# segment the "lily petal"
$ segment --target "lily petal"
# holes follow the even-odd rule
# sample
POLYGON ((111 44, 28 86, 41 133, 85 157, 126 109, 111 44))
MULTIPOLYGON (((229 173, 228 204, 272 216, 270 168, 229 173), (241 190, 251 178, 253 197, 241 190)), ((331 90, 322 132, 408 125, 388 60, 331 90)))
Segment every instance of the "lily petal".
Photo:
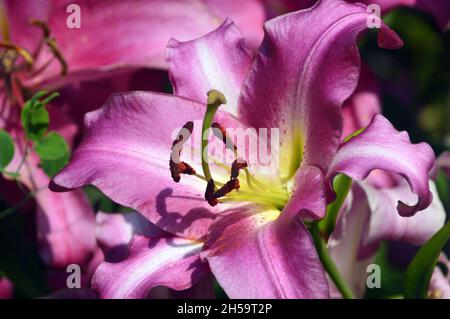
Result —
MULTIPOLYGON (((365 290, 366 266, 371 263, 379 245, 383 240, 397 241, 413 245, 422 245, 442 227, 445 221, 445 212, 437 195, 433 200, 433 203, 426 209, 410 217, 402 217, 394 213, 398 198, 408 199, 412 196, 409 186, 404 184, 390 189, 378 189, 371 186, 366 182, 355 182, 337 220, 335 229, 331 235, 328 244, 331 255, 344 279, 348 282, 357 297, 362 297, 365 290)), ((332 284, 332 296, 337 297, 341 295, 332 284)), ((430 181, 430 188, 435 192, 434 184, 430 181)))
MULTIPOLYGON (((370 217, 370 208, 367 202, 364 190, 360 187, 354 186, 346 200, 345 204, 336 222, 336 226, 328 241, 328 246, 329 252, 339 270, 339 272, 352 290, 356 297, 363 297, 365 289, 365 279, 367 275, 366 270, 367 266, 373 260, 373 256, 360 256, 360 252, 367 221, 370 217)), ((330 280, 331 294, 333 298, 340 298, 341 294, 330 280)))
POLYGON ((264 211, 260 208, 254 207, 252 209, 230 212, 211 226, 211 232, 202 256, 208 260, 211 270, 221 286, 230 298, 328 298, 328 285, 325 274, 316 252, 311 238, 307 229, 299 218, 280 219, 273 222, 273 218, 279 213, 271 211, 264 211))
POLYGON ((326 212, 326 204, 324 177, 319 168, 312 166, 305 166, 298 171, 295 177, 293 194, 283 210, 285 216, 286 215, 292 216, 298 214, 301 218, 317 220, 323 218, 326 212))
MULTIPOLYGON (((365 6, 346 3, 345 1, 325 0, 318 2, 313 8, 288 14, 268 21, 265 25, 266 34, 262 48, 255 59, 242 89, 239 110, 241 118, 249 127, 262 128, 279 127, 281 131, 281 145, 287 148, 285 152, 281 149, 281 163, 292 163, 283 175, 290 178, 298 167, 291 162, 300 160, 292 157, 292 150, 301 155, 304 147, 304 159, 308 164, 317 166, 325 172, 339 144, 342 128, 341 107, 344 102, 353 92, 357 86, 360 62, 356 41, 361 32, 366 31, 368 14, 365 6)), ((403 43, 384 23, 379 32, 379 43, 381 47, 398 48, 403 43)))
POLYGON ((329 297, 328 286, 324 270, 320 262, 308 231, 298 216, 305 216, 313 219, 323 215, 326 209, 326 205, 324 193, 323 178, 318 168, 314 167, 303 166, 297 175, 294 197, 281 213, 275 210, 268 210, 258 206, 239 207, 223 213, 223 217, 213 223, 202 256, 208 260, 211 270, 221 286, 230 298, 324 298, 329 297))
POLYGON ((230 0, 226 1, 218 0, 204 0, 204 1, 210 9, 216 16, 224 18, 229 18, 237 24, 242 32, 249 46, 256 49, 260 43, 264 35, 262 27, 266 17, 265 9, 260 0, 249 0, 245 1, 237 0, 230 0))
POLYGON ((207 266, 200 261, 199 253, 203 244, 182 238, 170 237, 155 239, 150 239, 140 235, 136 235, 130 245, 130 255, 124 260, 117 263, 103 263, 99 265, 92 279, 92 286, 101 298, 125 299, 130 298, 146 298, 150 289, 157 286, 165 286, 177 290, 183 290, 191 287, 208 271, 207 266))
MULTIPOLYGON (((97 69, 108 69, 121 65, 129 65, 162 68, 166 67, 164 56, 164 49, 168 40, 172 36, 182 40, 187 40, 200 36, 220 24, 221 20, 199 1, 184 1, 145 0, 129 1, 115 0, 106 2, 94 2, 86 0, 77 1, 80 11, 80 28, 70 28, 67 24, 76 12, 72 11, 66 12, 71 1, 42 1, 35 5, 33 1, 23 0, 6 1, 8 19, 11 25, 11 40, 33 52, 36 48, 41 35, 41 30, 29 24, 30 19, 39 19, 46 22, 61 52, 68 63, 70 72, 97 69), (101 32, 97 31, 105 25, 109 26, 101 32)), ((40 81, 58 74, 61 68, 55 61, 34 81, 40 81)), ((47 50, 40 57, 36 64, 42 65, 48 61, 53 55, 47 50)))
MULTIPOLYGON (((172 180, 169 168, 169 162, 172 144, 175 136, 187 121, 202 121, 204 114, 205 106, 190 100, 163 94, 135 92, 112 96, 101 109, 87 114, 85 118, 86 129, 83 141, 75 151, 69 165, 56 176, 50 186, 54 190, 64 191, 90 184, 95 185, 106 195, 119 204, 130 207, 141 213, 157 226, 164 230, 185 238, 198 239, 205 235, 210 224, 216 216, 203 197, 206 183, 195 177, 184 178, 177 184, 172 180)), ((236 121, 221 115, 219 111, 217 117, 225 127, 235 127, 236 121)))
POLYGON ((327 195, 331 201, 334 197, 334 193, 332 189, 332 180, 337 173, 343 173, 355 180, 362 180, 366 178, 373 169, 381 169, 386 170, 392 173, 396 173, 406 178, 413 192, 418 195, 418 202, 411 207, 400 201, 398 205, 398 210, 401 216, 412 216, 418 211, 422 210, 429 206, 432 200, 432 194, 429 188, 428 181, 428 175, 434 163, 434 153, 430 146, 426 143, 412 144, 406 132, 399 132, 382 115, 377 115, 365 131, 340 146, 330 166, 327 176, 327 195))
POLYGON ((400 199, 406 202, 415 200, 415 198, 406 182, 403 182, 395 188, 383 189, 376 189, 365 183, 360 184, 366 194, 366 200, 369 206, 371 213, 365 233, 364 245, 368 245, 379 242, 382 240, 400 241, 419 246, 423 244, 435 234, 444 225, 446 216, 444 208, 439 198, 434 182, 430 181, 430 189, 433 195, 433 200, 430 206, 411 217, 402 217, 397 214, 393 214, 398 200, 400 199))
POLYGON ((237 114, 239 92, 250 65, 252 56, 250 52, 246 47, 242 36, 237 28, 231 20, 226 20, 219 28, 200 38, 187 42, 179 42, 173 39, 169 43, 166 50, 166 55, 169 66, 169 72, 175 95, 187 97, 200 102, 205 102, 208 90, 215 89, 221 91, 225 96, 227 100, 227 104, 223 109, 233 114, 237 114))
POLYGON ((98 212, 96 216, 97 230, 97 241, 102 248, 106 250, 107 256, 113 254, 116 260, 126 256, 128 249, 128 245, 133 236, 137 234, 143 235, 149 237, 160 237, 166 235, 168 235, 154 225, 150 223, 147 219, 137 212, 127 213, 110 213, 98 212))
MULTIPOLYGON (((28 22, 32 19, 38 19, 46 22, 59 48, 67 62, 71 73, 89 70, 106 70, 126 65, 159 68, 167 68, 164 56, 164 49, 170 37, 185 41, 201 36, 219 25, 225 18, 230 17, 240 25, 253 46, 257 45, 262 37, 262 26, 264 19, 263 5, 258 0, 249 0, 243 4, 239 1, 222 1, 212 0, 202 1, 180 0, 175 1, 155 0, 135 0, 131 1, 113 0, 107 3, 84 0, 77 1, 80 11, 80 28, 70 28, 67 23, 72 20, 76 12, 69 10, 70 1, 41 1, 37 4, 28 0, 6 0, 6 6, 12 40, 32 52, 36 49, 42 32, 28 22), (109 26, 100 33, 96 30, 105 25, 109 26)), ((54 62, 33 81, 38 82, 57 75, 60 70, 58 63, 54 62)), ((42 67, 52 56, 49 50, 45 50, 36 63, 42 67)))

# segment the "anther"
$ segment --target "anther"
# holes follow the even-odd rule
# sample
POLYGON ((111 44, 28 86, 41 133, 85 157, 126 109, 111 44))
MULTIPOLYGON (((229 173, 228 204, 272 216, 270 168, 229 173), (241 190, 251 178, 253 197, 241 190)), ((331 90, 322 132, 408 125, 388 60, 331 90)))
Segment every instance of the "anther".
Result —
POLYGON ((210 126, 213 128, 213 133, 217 138, 221 139, 224 144, 225 144, 227 148, 233 151, 237 151, 237 147, 233 144, 232 140, 227 133, 225 128, 220 125, 219 123, 215 122, 210 126))
POLYGON ((248 165, 246 161, 242 159, 237 159, 232 163, 231 172, 231 180, 237 180, 237 179, 239 175, 239 171, 248 167, 248 165))
POLYGON ((215 189, 216 187, 213 179, 210 179, 207 184, 207 186, 205 192, 205 199, 209 204, 209 205, 213 207, 217 205, 219 202, 216 197, 215 194, 215 189))
POLYGON ((234 190, 238 190, 240 187, 239 180, 237 179, 231 179, 222 187, 214 193, 214 197, 217 198, 217 199, 226 195, 234 190))
POLYGON ((184 125, 178 134, 172 145, 172 149, 179 143, 184 144, 188 138, 189 138, 192 133, 193 129, 193 123, 191 120, 184 125))
POLYGON ((181 178, 181 174, 191 175, 195 175, 196 171, 188 164, 184 162, 182 162, 176 163, 171 160, 170 159, 169 165, 172 179, 177 183, 179 182, 181 178))
POLYGON ((171 151, 169 163, 170 170, 172 179, 177 183, 181 180, 181 174, 191 175, 195 175, 196 171, 188 164, 184 162, 180 161, 182 146, 187 141, 191 134, 193 130, 193 122, 189 121, 183 127, 178 134, 175 140, 173 141, 171 151))

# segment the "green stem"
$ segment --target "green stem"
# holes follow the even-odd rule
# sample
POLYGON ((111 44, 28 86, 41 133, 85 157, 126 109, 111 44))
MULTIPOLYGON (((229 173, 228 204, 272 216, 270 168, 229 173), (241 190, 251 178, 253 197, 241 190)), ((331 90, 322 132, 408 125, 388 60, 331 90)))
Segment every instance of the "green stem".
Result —
POLYGON ((345 175, 341 174, 335 178, 334 187, 337 196, 335 201, 329 205, 328 205, 327 209, 326 218, 321 221, 319 225, 323 233, 329 235, 333 232, 338 214, 343 205, 352 185, 352 179, 345 175))
POLYGON ((202 167, 206 180, 208 181, 212 178, 208 162, 207 146, 209 140, 205 133, 210 128, 216 112, 219 106, 227 103, 227 102, 223 94, 216 90, 212 90, 208 92, 207 107, 203 121, 202 128, 201 154, 202 163, 202 167))
POLYGON ((329 254, 326 246, 320 234, 320 231, 317 222, 313 222, 310 228, 310 232, 320 259, 326 271, 337 288, 345 299, 354 299, 355 297, 353 293, 343 278, 342 278, 336 265, 329 254))

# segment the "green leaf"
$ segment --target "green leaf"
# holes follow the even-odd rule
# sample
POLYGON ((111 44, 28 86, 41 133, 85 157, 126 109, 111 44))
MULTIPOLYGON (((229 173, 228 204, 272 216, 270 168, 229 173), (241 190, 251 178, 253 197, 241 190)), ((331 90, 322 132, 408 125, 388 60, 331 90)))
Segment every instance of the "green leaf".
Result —
POLYGON ((70 155, 70 150, 64 138, 60 135, 55 132, 49 132, 46 136, 37 141, 34 147, 35 151, 39 156, 41 160, 40 165, 45 172, 48 176, 52 177, 62 169, 68 162, 70 155))
POLYGON ((49 121, 49 116, 48 112, 43 104, 39 102, 33 103, 31 99, 25 103, 24 107, 21 112, 21 117, 22 125, 25 131, 27 138, 33 141, 37 141, 44 136, 48 129, 49 121))
POLYGON ((14 156, 14 152, 15 152, 13 140, 9 134, 4 130, 0 129, 0 171, 3 171, 6 167, 10 163, 14 156))
POLYGON ((48 129, 49 123, 49 114, 45 107, 48 103, 60 94, 56 92, 51 94, 46 98, 42 100, 39 100, 49 93, 46 91, 39 91, 29 100, 25 104, 23 108, 21 113, 21 117, 22 125, 26 133, 28 139, 34 141, 38 140, 44 136, 48 129))
POLYGON ((65 140, 62 136, 55 132, 50 132, 44 137, 37 141, 34 147, 36 152, 42 160, 56 160, 60 158, 69 152, 69 148, 65 140))
POLYGON ((429 284, 433 272, 435 268, 440 254, 444 246, 450 237, 450 222, 446 222, 448 223, 429 240, 425 244, 417 253, 409 265, 406 272, 405 283, 405 297, 414 299, 421 298, 426 298, 429 284))
POLYGON ((445 173, 442 169, 440 169, 436 180, 436 185, 438 192, 440 198, 445 207, 449 202, 450 189, 450 186, 448 180, 448 179, 445 173))
POLYGON ((42 168, 48 177, 53 177, 65 166, 66 166, 69 160, 70 155, 68 152, 67 154, 60 158, 55 160, 41 160, 40 165, 41 169, 42 168))

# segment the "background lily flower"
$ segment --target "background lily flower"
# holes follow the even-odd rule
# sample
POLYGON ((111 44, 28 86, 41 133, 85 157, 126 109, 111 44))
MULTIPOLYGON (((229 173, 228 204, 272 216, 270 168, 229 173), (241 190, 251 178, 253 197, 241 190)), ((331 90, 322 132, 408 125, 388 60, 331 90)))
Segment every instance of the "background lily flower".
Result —
MULTIPOLYGON (((350 286, 357 297, 362 298, 366 289, 367 265, 374 263, 374 258, 380 246, 383 241, 397 241, 417 246, 421 246, 429 239, 445 224, 445 210, 439 199, 434 182, 430 180, 430 187, 434 195, 432 204, 424 210, 411 217, 402 217, 391 212, 395 211, 398 199, 415 200, 408 186, 401 182, 396 186, 388 188, 378 188, 371 185, 371 180, 353 184, 351 195, 347 198, 347 202, 341 211, 334 230, 328 242, 330 253, 341 273, 350 286)), ((332 297, 342 297, 332 284, 332 297)))
MULTIPOLYGON (((430 205, 432 197, 428 184, 428 173, 435 159, 431 148, 425 144, 411 144, 406 133, 398 133, 386 119, 378 115, 364 132, 341 145, 342 125, 341 106, 357 87, 360 61, 356 46, 357 36, 366 29, 367 13, 365 6, 324 0, 313 8, 273 19, 265 24, 265 40, 260 51, 253 58, 233 23, 227 21, 217 30, 196 40, 187 42, 171 41, 166 52, 175 96, 152 93, 137 92, 114 96, 99 110, 88 114, 85 119, 86 132, 69 165, 55 177, 51 185, 53 190, 68 190, 90 184, 95 185, 116 202, 133 208, 172 236, 163 238, 135 237, 131 244, 129 257, 118 263, 102 263, 94 274, 93 285, 103 297, 144 297, 151 287, 163 285, 176 289, 184 289, 191 286, 210 270, 230 297, 326 297, 329 293, 324 271, 305 225, 298 218, 319 219, 324 216, 327 202, 333 201, 332 180, 337 173, 344 173, 357 180, 364 179, 373 169, 384 169, 403 175, 418 198, 418 203, 399 204, 400 215, 412 215, 430 205), (172 132, 190 121, 202 120, 205 110, 206 94, 213 88, 223 92, 228 102, 214 119, 224 127, 280 128, 281 164, 271 176, 258 163, 248 166, 249 173, 261 181, 262 189, 257 192, 242 178, 240 192, 230 193, 223 203, 211 208, 203 198, 206 182, 193 176, 183 176, 178 184, 173 183, 167 163, 173 142, 172 132)), ((403 42, 384 24, 379 32, 379 43, 381 47, 398 48, 403 42)), ((227 175, 220 166, 211 164, 213 179, 226 183, 227 175)), ((183 147, 184 152, 199 147, 188 141, 183 147)), ((193 169, 201 171, 199 163, 193 163, 193 169)), ((246 149, 238 149, 239 154, 247 154, 246 149)))
MULTIPOLYGON (((38 243, 43 260, 58 273, 62 270, 65 275, 65 265, 76 263, 89 269, 97 254, 94 213, 84 194, 80 191, 64 194, 51 193, 47 188, 49 179, 38 166, 39 158, 31 151, 24 164, 20 164, 23 156, 26 142, 18 122, 21 102, 42 89, 61 91, 61 97, 49 106, 51 117, 51 128, 62 134, 71 145, 75 143, 80 119, 85 112, 101 105, 112 92, 134 89, 146 89, 163 90, 166 84, 165 76, 158 69, 167 68, 164 58, 164 48, 171 35, 186 40, 203 34, 220 24, 225 17, 230 15, 241 22, 251 44, 262 32, 259 28, 263 19, 263 8, 254 0, 240 5, 241 11, 236 10, 232 2, 223 3, 213 0, 202 3, 195 1, 119 1, 101 2, 79 1, 81 28, 68 28, 67 21, 69 14, 66 10, 71 1, 1 1, 1 23, 4 37, 1 43, 10 43, 30 53, 33 59, 32 68, 14 71, 11 75, 14 79, 13 83, 20 81, 21 87, 13 86, 13 96, 9 95, 8 88, 3 81, 0 85, 0 126, 14 132, 16 148, 15 158, 7 169, 14 171, 20 166, 20 181, 31 191, 36 191, 37 212, 36 217, 38 243), (105 32, 97 32, 106 25, 105 32)), ((24 63, 23 59, 18 59, 17 64, 24 63)))

